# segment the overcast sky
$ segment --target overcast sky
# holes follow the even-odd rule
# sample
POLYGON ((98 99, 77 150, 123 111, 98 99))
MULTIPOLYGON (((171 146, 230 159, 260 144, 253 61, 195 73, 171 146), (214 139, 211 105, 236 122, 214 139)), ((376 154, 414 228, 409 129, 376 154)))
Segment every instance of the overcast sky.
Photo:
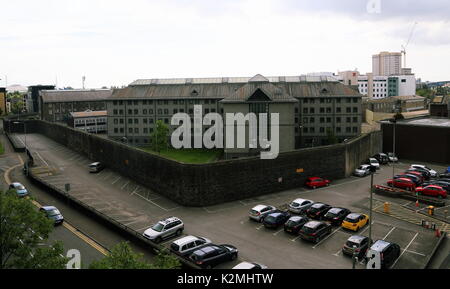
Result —
POLYGON ((57 78, 59 87, 68 86, 80 88, 82 75, 86 75, 86 86, 92 88, 127 85, 136 79, 147 78, 250 76, 260 73, 267 76, 292 75, 326 71, 333 72, 357 68, 362 73, 371 72, 371 55, 383 51, 400 51, 407 40, 414 23, 419 22, 407 50, 407 66, 412 68, 417 77, 431 81, 450 80, 450 1, 446 0, 225 0, 221 1, 205 0, 83 0, 0 0, 0 86, 4 85, 5 74, 8 78, 8 85, 54 84, 57 78))

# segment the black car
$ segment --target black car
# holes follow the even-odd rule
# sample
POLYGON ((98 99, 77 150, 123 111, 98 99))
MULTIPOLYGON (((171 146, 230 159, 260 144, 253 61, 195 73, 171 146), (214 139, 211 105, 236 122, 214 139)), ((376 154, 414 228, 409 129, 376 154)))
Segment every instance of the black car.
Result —
POLYGON ((332 226, 329 224, 325 222, 321 221, 310 221, 307 223, 301 228, 299 233, 301 238, 304 240, 309 241, 316 243, 318 243, 325 237, 330 234, 332 230, 332 226))
POLYGON ((450 180, 450 172, 444 172, 439 174, 439 178, 442 178, 440 179, 445 178, 449 178, 450 180))
POLYGON ((376 159, 377 159, 380 164, 388 164, 389 160, 389 158, 386 154, 382 153, 377 153, 377 154, 372 157, 376 159))
POLYGON ((289 219, 284 225, 284 231, 288 233, 294 234, 298 234, 303 225, 310 221, 309 220, 307 217, 299 216, 294 216, 290 218, 289 219))
POLYGON ((435 181, 425 182, 421 185, 424 187, 428 186, 429 185, 436 185, 441 187, 449 193, 450 193, 450 182, 443 181, 439 180, 435 181))
POLYGON ((330 205, 322 203, 314 203, 307 211, 306 213, 309 218, 316 219, 320 220, 327 212, 331 207, 330 205))
POLYGON ((359 259, 364 258, 369 247, 369 238, 365 236, 356 235, 352 235, 347 241, 344 245, 342 249, 343 254, 351 256, 357 256, 359 259))
POLYGON ((450 178, 439 178, 441 179, 436 179, 439 181, 450 182, 450 178))
POLYGON ((219 264, 223 263, 227 261, 231 261, 236 259, 238 255, 238 251, 237 248, 231 245, 217 245, 211 244, 194 251, 189 257, 194 263, 202 268, 206 268, 209 269, 219 264))
POLYGON ((289 218, 290 218, 290 214, 285 211, 277 210, 274 212, 269 214, 265 217, 263 221, 263 225, 267 228, 277 228, 282 225, 284 225, 289 218))
POLYGON ((429 180, 431 177, 431 175, 427 170, 419 168, 415 168, 413 169, 409 169, 405 171, 405 173, 412 172, 417 172, 421 173, 424 178, 424 180, 429 180))
POLYGON ((369 251, 367 254, 367 258, 370 258, 369 253, 370 255, 370 250, 378 251, 380 253, 381 261, 381 268, 383 269, 390 268, 395 261, 400 255, 400 247, 398 244, 392 243, 382 240, 378 240, 371 246, 369 251))
POLYGON ((414 182, 415 185, 418 186, 422 184, 420 177, 416 176, 418 175, 408 174, 400 174, 402 175, 398 175, 394 176, 394 179, 402 178, 406 178, 409 179, 414 182))
POLYGON ((323 219, 326 221, 330 222, 332 225, 336 225, 340 226, 345 217, 351 213, 351 211, 345 208, 333 208, 329 210, 328 211, 324 216, 323 219))

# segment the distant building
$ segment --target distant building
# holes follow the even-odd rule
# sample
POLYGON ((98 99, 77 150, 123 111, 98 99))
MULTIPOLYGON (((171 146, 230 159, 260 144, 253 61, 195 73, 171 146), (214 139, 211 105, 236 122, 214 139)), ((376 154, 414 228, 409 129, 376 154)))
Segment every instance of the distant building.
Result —
POLYGON ((6 89, 8 93, 14 93, 16 92, 22 94, 27 94, 28 90, 28 87, 15 84, 17 85, 11 85, 6 88, 6 89))
POLYGON ((430 114, 431 116, 440 117, 445 117, 450 118, 450 96, 435 96, 431 102, 430 103, 430 108, 429 106, 430 114))
MULTIPOLYGON (((144 79, 135 81, 125 88, 115 90, 107 102, 108 118, 108 138, 119 141, 126 139, 128 144, 140 146, 148 145, 157 120, 163 120, 172 132, 176 127, 170 125, 170 120, 173 115, 179 112, 193 116, 194 105, 203 105, 203 114, 214 112, 221 114, 236 112, 246 113, 251 112, 280 112, 280 151, 287 151, 302 147, 317 146, 327 144, 328 138, 327 132, 331 131, 339 141, 355 137, 361 133, 361 94, 356 90, 341 84, 332 76, 283 76, 267 77, 257 75, 253 77, 186 78, 176 79, 144 79)), ((226 157, 252 154, 249 149, 239 150, 225 150, 226 157)))
POLYGON ((26 96, 26 108, 27 112, 32 113, 40 113, 40 111, 39 92, 42 90, 54 90, 56 86, 52 85, 37 85, 33 86, 29 86, 28 88, 28 92, 26 96))
POLYGON ((1 87, 0 88, 0 111, 1 109, 0 115, 4 115, 8 112, 7 110, 6 93, 6 89, 1 87))
POLYGON ((373 75, 377 76, 381 76, 402 75, 402 65, 401 61, 402 55, 400 52, 382 52, 372 56, 372 71, 373 75))
POLYGON ((66 123, 71 112, 83 112, 87 110, 96 111, 102 111, 106 110, 106 101, 111 95, 112 91, 107 89, 94 89, 90 90, 43 90, 40 94, 40 101, 41 108, 40 115, 41 119, 52 122, 61 122, 66 123))
POLYGON ((99 111, 95 111, 87 110, 82 112, 73 112, 69 113, 69 116, 67 122, 68 126, 90 133, 102 133, 107 132, 107 110, 99 111))
POLYGON ((388 114, 392 114, 398 112, 402 113, 409 112, 420 111, 426 109, 426 99, 423 97, 415 95, 409 96, 402 96, 388 97, 380 99, 370 98, 366 97, 362 99, 363 120, 370 123, 377 120, 382 119, 389 117, 388 114))

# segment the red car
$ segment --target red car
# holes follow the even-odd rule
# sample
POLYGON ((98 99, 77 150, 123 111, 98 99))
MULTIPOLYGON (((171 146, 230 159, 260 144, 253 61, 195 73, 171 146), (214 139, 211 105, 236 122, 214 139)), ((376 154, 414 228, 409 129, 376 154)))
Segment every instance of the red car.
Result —
POLYGON ((447 192, 442 187, 435 185, 429 185, 425 187, 417 187, 416 189, 416 193, 430 196, 434 196, 440 198, 447 198, 447 192))
POLYGON ((311 177, 307 179, 305 185, 313 189, 320 187, 329 186, 330 182, 330 180, 325 179, 317 177, 311 177))
POLYGON ((410 174, 415 175, 420 178, 421 183, 425 182, 424 181, 424 178, 422 174, 420 172, 414 171, 406 171, 405 174, 410 174))
POLYGON ((392 187, 392 186, 403 189, 413 191, 415 188, 416 187, 413 181, 409 179, 405 178, 399 178, 393 180, 391 179, 387 181, 387 184, 392 187))

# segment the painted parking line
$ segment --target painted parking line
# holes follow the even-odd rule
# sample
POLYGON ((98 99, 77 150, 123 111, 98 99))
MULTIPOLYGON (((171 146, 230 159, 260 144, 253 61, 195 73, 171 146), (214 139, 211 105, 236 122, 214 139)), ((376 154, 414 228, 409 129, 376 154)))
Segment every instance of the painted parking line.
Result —
POLYGON ((258 230, 259 230, 265 226, 263 225, 261 225, 255 228, 258 230))
POLYGON ((339 228, 335 230, 325 238, 323 239, 318 243, 312 247, 314 249, 324 242, 326 240, 336 233, 337 232, 341 230, 342 228, 343 227, 339 227, 339 228))
POLYGON ((409 243, 405 248, 397 259, 391 267, 392 269, 395 266, 398 261, 402 256, 405 252, 410 246, 414 241, 418 235, 420 233, 416 233, 414 237, 413 237, 409 243))
POLYGON ((112 184, 114 185, 115 183, 121 179, 120 175, 112 184))
POLYGON ((277 235, 281 232, 285 230, 284 229, 282 229, 272 234, 275 236, 277 235))
POLYGON ((291 239, 292 242, 296 242, 299 238, 301 238, 300 234, 299 236, 295 237, 297 238, 291 239))
POLYGON ((385 240, 394 230, 395 229, 397 228, 395 227, 393 227, 386 235, 382 240, 385 240))
POLYGON ((138 186, 136 186, 136 187, 132 192, 130 195, 131 196, 135 194, 137 192, 138 186))
POLYGON ((167 212, 168 210, 169 212, 169 210, 159 205, 151 200, 144 197, 139 194, 136 194, 136 196, 138 196, 152 204, 163 210, 167 212))
POLYGON ((123 191, 124 189, 124 188, 131 182, 129 181, 125 183, 121 188, 123 191))

